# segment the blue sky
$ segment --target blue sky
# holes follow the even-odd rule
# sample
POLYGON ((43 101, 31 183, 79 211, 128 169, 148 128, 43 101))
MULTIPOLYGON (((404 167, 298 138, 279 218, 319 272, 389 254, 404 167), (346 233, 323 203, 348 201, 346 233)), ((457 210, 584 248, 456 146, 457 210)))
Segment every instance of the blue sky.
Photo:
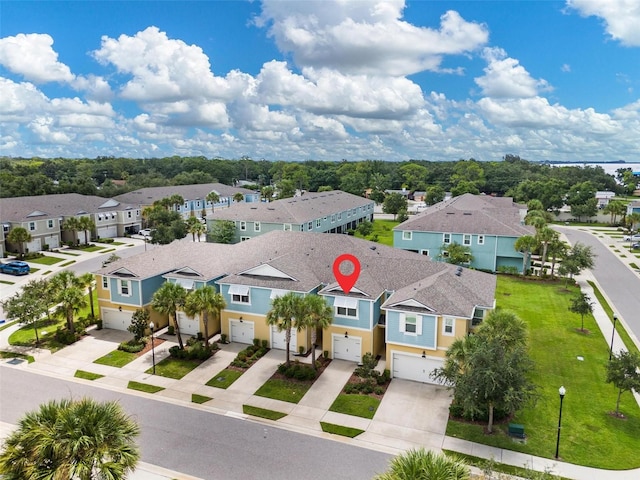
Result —
POLYGON ((633 0, 506 1, 328 1, 33 1, 0 1, 0 155, 55 157, 123 156, 140 158, 179 155, 277 160, 409 160, 499 159, 513 153, 529 160, 590 161, 639 161, 640 106, 640 2, 633 0))

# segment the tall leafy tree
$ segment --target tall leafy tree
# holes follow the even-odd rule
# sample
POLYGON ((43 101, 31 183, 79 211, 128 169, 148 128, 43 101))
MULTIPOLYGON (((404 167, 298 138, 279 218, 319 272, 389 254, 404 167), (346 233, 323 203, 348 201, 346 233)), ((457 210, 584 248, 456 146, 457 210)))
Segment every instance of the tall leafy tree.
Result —
POLYGON ((302 297, 293 292, 289 292, 281 296, 272 300, 272 306, 266 317, 266 321, 268 325, 277 327, 279 331, 285 331, 286 353, 286 365, 290 366, 290 345, 292 329, 300 330, 303 326, 304 310, 302 297))
POLYGON ((445 262, 457 265, 470 264, 474 258, 471 252, 471 248, 457 243, 456 241, 450 244, 443 244, 441 247, 441 257, 445 262))
POLYGON ((407 208, 408 202, 406 197, 399 193, 395 192, 386 196, 383 203, 383 212, 389 214, 393 214, 395 221, 397 215, 402 209, 406 210, 407 208))
POLYGON ((215 288, 209 284, 205 286, 194 290, 188 293, 186 297, 184 308, 185 313, 191 317, 199 315, 203 323, 204 329, 204 344, 208 347, 208 341, 210 337, 209 332, 209 314, 219 320, 221 311, 226 307, 226 303, 222 294, 216 292, 215 288))
POLYGON ((18 423, 18 428, 6 439, 0 457, 0 473, 6 480, 40 479, 77 479, 82 480, 105 479, 125 479, 128 473, 134 471, 141 454, 135 440, 141 431, 136 422, 124 412, 117 401, 101 403, 88 398, 78 400, 64 399, 58 401, 54 400, 40 406, 38 410, 27 413, 18 423))
POLYGON ((209 241, 216 243, 230 244, 233 243, 236 231, 235 222, 228 220, 215 220, 212 225, 208 236, 209 241))
POLYGON ((48 305, 46 295, 42 295, 43 290, 47 288, 47 284, 46 280, 31 280, 23 287, 22 291, 7 299, 2 304, 3 310, 9 320, 15 320, 24 325, 33 325, 36 341, 36 345, 39 345, 38 323, 48 312, 48 305))
POLYGON ((592 248, 577 241, 565 256, 558 270, 559 274, 568 278, 566 279, 571 279, 585 269, 591 269, 594 265, 596 256, 593 252, 592 248))
POLYGON ((581 315, 581 331, 584 332, 584 316, 592 313, 593 309, 593 303, 590 298, 587 294, 581 292, 572 299, 569 308, 571 312, 581 315))
POLYGON ((611 360, 607 366, 607 371, 606 382, 611 383, 618 389, 618 393, 615 412, 616 416, 620 416, 620 399, 623 392, 635 390, 636 392, 640 391, 640 357, 636 352, 621 351, 617 354, 614 354, 611 360))
POLYGON ((85 285, 81 279, 76 276, 74 272, 67 270, 63 270, 53 276, 50 280, 51 288, 55 293, 54 300, 58 305, 56 309, 56 314, 66 319, 67 329, 71 332, 75 332, 74 315, 81 309, 86 307, 86 300, 84 292, 85 285))
POLYGON ((10 243, 15 243, 20 245, 20 253, 24 256, 26 249, 26 243, 31 242, 32 238, 31 234, 23 227, 16 227, 12 229, 7 233, 6 240, 10 243))
POLYGON ((177 310, 181 308, 185 303, 187 292, 181 285, 167 281, 155 292, 152 298, 152 307, 158 312, 162 314, 168 315, 171 321, 172 318, 178 340, 180 349, 184 349, 184 346, 181 335, 179 322, 177 316, 177 310))
POLYGON ((312 361, 313 368, 317 370, 315 350, 316 346, 318 329, 322 330, 330 326, 333 320, 333 313, 332 309, 326 302, 324 297, 317 295, 308 295, 303 298, 302 307, 304 313, 301 322, 306 328, 310 329, 311 333, 312 361))
POLYGON ((426 188, 425 199, 425 204, 429 206, 437 204, 445 199, 446 193, 443 187, 439 185, 433 185, 426 188))

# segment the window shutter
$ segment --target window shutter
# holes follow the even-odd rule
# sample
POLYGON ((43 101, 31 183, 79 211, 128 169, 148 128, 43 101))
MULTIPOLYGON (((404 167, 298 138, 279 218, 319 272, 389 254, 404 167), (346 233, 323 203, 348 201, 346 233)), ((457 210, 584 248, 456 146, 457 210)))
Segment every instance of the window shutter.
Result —
POLYGON ((422 335, 422 316, 418 316, 420 315, 416 316, 416 334, 418 335, 422 335))
POLYGON ((402 314, 400 316, 400 332, 405 333, 406 327, 405 316, 406 315, 402 314))

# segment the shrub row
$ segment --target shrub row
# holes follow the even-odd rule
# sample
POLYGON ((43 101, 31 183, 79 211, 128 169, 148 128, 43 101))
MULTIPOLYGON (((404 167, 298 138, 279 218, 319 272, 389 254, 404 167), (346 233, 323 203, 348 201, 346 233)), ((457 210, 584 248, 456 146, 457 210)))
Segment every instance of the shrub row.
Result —
POLYGON ((306 381, 314 380, 318 374, 311 365, 307 364, 303 364, 297 361, 295 361, 288 366, 284 363, 279 365, 277 371, 288 378, 292 378, 297 380, 306 381))
POLYGON ((66 345, 70 345, 74 343, 79 340, 81 335, 78 333, 74 333, 65 328, 58 328, 54 336, 55 340, 60 343, 66 345))
POLYGON ((120 343, 117 349, 130 353, 137 353, 143 350, 146 344, 144 341, 128 340, 130 341, 120 343))
POLYGON ((374 393, 378 395, 384 394, 384 388, 373 379, 367 379, 360 383, 349 383, 344 387, 344 392, 348 394, 369 394, 374 393))
POLYGON ((254 339, 254 344, 245 348, 245 349, 239 352, 236 357, 231 363, 231 365, 236 367, 243 368, 248 368, 256 361, 267 353, 269 349, 264 346, 259 346, 265 344, 257 339, 254 339))
POLYGON ((181 359, 194 360, 205 360, 211 357, 214 352, 212 351, 217 349, 217 344, 215 349, 210 349, 206 348, 200 343, 196 343, 184 349, 180 349, 179 346, 174 346, 169 349, 170 355, 175 358, 181 359))

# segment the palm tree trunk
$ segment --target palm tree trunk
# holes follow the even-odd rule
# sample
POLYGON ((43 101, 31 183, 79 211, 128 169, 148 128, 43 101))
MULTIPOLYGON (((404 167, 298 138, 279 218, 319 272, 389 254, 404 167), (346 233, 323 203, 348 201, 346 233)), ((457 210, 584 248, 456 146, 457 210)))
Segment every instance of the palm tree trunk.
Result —
POLYGON ((89 298, 91 313, 93 319, 95 319, 94 304, 93 300, 92 289, 91 285, 90 284, 88 288, 89 292, 89 298))
POLYGON ((208 315, 206 311, 207 310, 203 311, 202 316, 204 327, 204 341, 205 347, 209 348, 209 344, 208 342, 209 338, 208 325, 208 315))
POLYGON ((489 405, 489 415, 488 422, 487 431, 490 435, 492 432, 493 422, 494 412, 493 405, 491 402, 489 405))
POLYGON ((75 333, 75 331, 73 319, 73 310, 68 308, 67 313, 67 327, 70 332, 75 333))
POLYGON ((177 319, 177 313, 174 313, 174 321, 175 331, 178 339, 180 351, 184 349, 184 345, 181 336, 179 325, 179 323, 177 319))
POLYGON ((291 328, 287 328, 285 331, 286 349, 286 365, 289 366, 290 364, 290 346, 291 332, 291 328))
POLYGON ((317 328, 314 326, 312 326, 311 337, 312 359, 312 363, 313 367, 317 372, 316 358, 315 349, 316 351, 317 332, 317 328))

